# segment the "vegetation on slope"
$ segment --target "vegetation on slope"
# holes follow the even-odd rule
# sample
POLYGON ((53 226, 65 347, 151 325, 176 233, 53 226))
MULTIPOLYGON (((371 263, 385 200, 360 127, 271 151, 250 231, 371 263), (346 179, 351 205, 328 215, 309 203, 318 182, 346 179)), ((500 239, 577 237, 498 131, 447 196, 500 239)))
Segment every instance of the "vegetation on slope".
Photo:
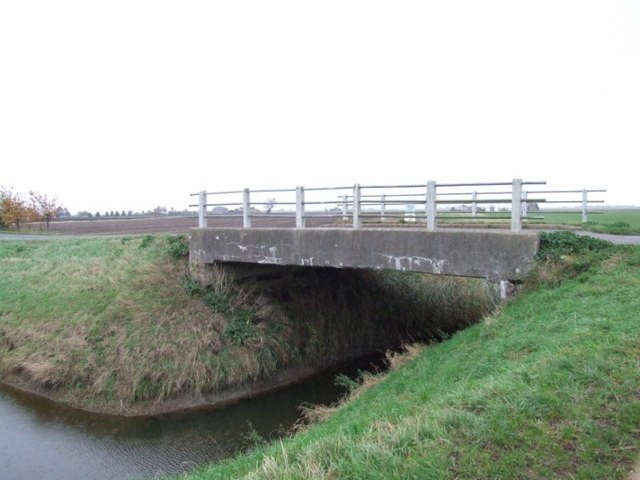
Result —
POLYGON ((640 451, 640 248, 618 247, 564 233, 543 236, 540 262, 529 283, 530 287, 498 313, 436 345, 412 349, 412 359, 385 377, 370 379, 325 420, 285 440, 188 475, 189 480, 242 478, 253 479, 378 479, 401 478, 439 479, 520 478, 625 478, 640 451))
POLYGON ((189 249, 184 236, 138 237, 35 241, 0 241, 0 379, 83 408, 127 414, 153 410, 153 402, 181 397, 197 398, 208 393, 224 391, 289 368, 322 367, 361 354, 387 348, 407 338, 431 338, 479 319, 494 307, 493 291, 481 280, 454 279, 349 270, 312 269, 291 281, 259 286, 234 282, 219 268, 213 286, 205 288, 189 277, 185 255, 189 249))

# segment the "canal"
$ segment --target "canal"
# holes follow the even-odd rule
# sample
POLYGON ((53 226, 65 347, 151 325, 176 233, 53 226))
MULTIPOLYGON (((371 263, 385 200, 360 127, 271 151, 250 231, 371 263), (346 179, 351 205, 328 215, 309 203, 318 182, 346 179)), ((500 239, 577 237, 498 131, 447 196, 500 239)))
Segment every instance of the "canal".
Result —
POLYGON ((305 403, 326 405, 334 402, 346 392, 334 382, 338 372, 355 377, 359 370, 377 368, 380 359, 367 358, 335 368, 291 386, 220 409, 198 410, 151 417, 135 418, 114 417, 92 414, 62 406, 35 396, 0 386, 0 480, 21 480, 39 478, 54 480, 92 479, 96 480, 119 479, 148 479, 187 471, 197 466, 217 461, 250 447, 254 437, 276 438, 286 433, 300 417, 300 405, 305 403))

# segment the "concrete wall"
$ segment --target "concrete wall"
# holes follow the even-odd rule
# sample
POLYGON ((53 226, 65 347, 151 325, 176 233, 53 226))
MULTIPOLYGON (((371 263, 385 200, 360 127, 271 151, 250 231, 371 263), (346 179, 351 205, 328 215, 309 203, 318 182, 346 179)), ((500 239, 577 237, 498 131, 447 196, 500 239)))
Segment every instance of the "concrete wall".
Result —
POLYGON ((190 263, 196 268, 219 261, 277 265, 346 268, 384 269, 464 276, 483 277, 492 281, 519 280, 533 265, 539 242, 537 233, 513 233, 496 230, 446 230, 430 232, 405 228, 391 229, 346 229, 342 228, 322 229, 263 229, 208 228, 191 230, 190 263))

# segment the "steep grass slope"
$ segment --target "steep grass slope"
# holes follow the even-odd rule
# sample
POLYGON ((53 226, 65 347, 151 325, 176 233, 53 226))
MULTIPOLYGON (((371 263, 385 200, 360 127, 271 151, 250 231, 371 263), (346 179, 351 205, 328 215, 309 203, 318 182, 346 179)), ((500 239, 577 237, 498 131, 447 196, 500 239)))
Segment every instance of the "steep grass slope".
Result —
POLYGON ((267 283, 260 286, 235 282, 220 268, 213 286, 205 288, 189 277, 185 257, 188 247, 184 236, 137 237, 39 241, 0 241, 0 379, 85 409, 124 414, 150 412, 159 407, 156 402, 181 398, 197 399, 204 394, 225 391, 258 379, 267 379, 284 369, 320 368, 350 357, 392 346, 408 338, 429 338, 443 331, 452 331, 478 319, 494 307, 492 289, 480 281, 345 270, 310 269, 305 275, 274 286, 267 283))

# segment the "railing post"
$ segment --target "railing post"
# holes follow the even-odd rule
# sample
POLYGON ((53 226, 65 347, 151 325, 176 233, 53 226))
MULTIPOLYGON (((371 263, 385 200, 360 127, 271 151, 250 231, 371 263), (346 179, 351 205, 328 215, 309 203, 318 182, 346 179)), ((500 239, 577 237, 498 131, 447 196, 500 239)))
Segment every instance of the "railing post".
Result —
POLYGON ((251 220, 250 211, 251 207, 250 198, 250 192, 249 188, 245 188, 243 192, 243 228, 251 228, 251 220))
POLYGON ((528 197, 528 193, 527 191, 523 191, 522 196, 523 194, 522 209, 522 218, 527 218, 528 214, 528 203, 527 201, 528 197))
POLYGON ((305 221, 304 200, 304 186, 296 186, 296 228, 305 228, 305 221))
POLYGON ((207 226, 206 210, 207 204, 207 195, 206 191, 200 191, 199 194, 199 220, 198 224, 199 228, 206 228, 207 226))
POLYGON ((472 193, 472 217, 477 217, 477 192, 475 191, 473 192, 472 193))
POLYGON ((360 217, 361 209, 361 188, 360 184, 355 184, 353 188, 353 228, 358 230, 361 226, 361 221, 360 217))
POLYGON ((425 191, 424 211, 424 219, 426 225, 428 222, 428 195, 429 197, 428 191, 428 187, 425 191))
POLYGON ((348 221, 348 195, 343 195, 342 198, 342 217, 344 222, 348 221))
POLYGON ((517 178, 513 179, 512 186, 512 196, 511 219, 511 232, 520 232, 522 227, 521 221, 522 195, 522 179, 517 178))
POLYGON ((385 220, 386 207, 385 202, 386 198, 384 193, 382 193, 380 199, 380 208, 381 222, 384 222, 385 220))
POLYGON ((582 223, 587 223, 588 221, 588 215, 587 211, 588 207, 588 191, 587 189, 583 189, 582 194, 582 223))
POLYGON ((427 184, 426 204, 427 224, 427 231, 436 231, 436 214, 437 210, 436 199, 436 181, 428 181, 427 184))

